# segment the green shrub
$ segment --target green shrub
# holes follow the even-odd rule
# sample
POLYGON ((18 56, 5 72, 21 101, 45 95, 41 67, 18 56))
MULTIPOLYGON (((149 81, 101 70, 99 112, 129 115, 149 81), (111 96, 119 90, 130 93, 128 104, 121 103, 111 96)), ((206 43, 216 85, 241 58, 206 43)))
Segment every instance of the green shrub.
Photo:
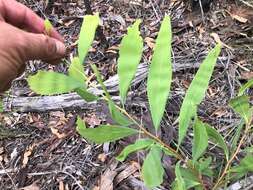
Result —
MULTIPOLYGON (((78 45, 78 51, 79 57, 74 57, 68 71, 68 75, 52 72, 39 71, 37 74, 28 78, 28 82, 32 90, 42 95, 50 95, 74 91, 80 95, 85 101, 91 101, 102 99, 107 102, 112 117, 116 124, 114 125, 102 125, 95 128, 87 128, 82 120, 78 118, 76 124, 78 133, 90 142, 99 143, 112 142, 125 137, 141 133, 145 138, 138 139, 136 142, 125 147, 116 159, 120 161, 124 161, 128 155, 140 150, 145 150, 147 154, 142 166, 141 174, 146 186, 151 189, 162 184, 164 173, 164 169, 161 160, 161 156, 163 153, 175 158, 177 162, 175 165, 175 180, 171 186, 173 189, 183 190, 192 188, 197 189, 206 189, 205 184, 204 177, 212 177, 215 181, 210 188, 215 189, 224 185, 235 178, 238 173, 241 177, 253 171, 252 151, 248 153, 238 166, 231 166, 249 132, 251 127, 253 109, 250 105, 248 96, 244 94, 246 89, 252 86, 253 82, 249 81, 246 85, 242 87, 238 96, 230 101, 230 105, 234 111, 240 115, 242 119, 242 124, 237 128, 239 129, 233 139, 232 148, 230 149, 221 134, 208 124, 201 121, 197 115, 197 108, 205 96, 206 91, 221 49, 221 45, 217 44, 209 53, 199 68, 187 91, 182 104, 179 116, 178 141, 177 150, 165 143, 156 135, 146 130, 145 127, 124 110, 124 106, 126 99, 128 89, 135 74, 142 55, 143 47, 143 41, 139 31, 140 20, 137 20, 133 25, 129 27, 127 33, 123 38, 120 46, 118 64, 119 86, 122 107, 115 104, 107 90, 95 65, 91 65, 92 69, 96 76, 98 82, 102 88, 105 95, 98 97, 90 93, 87 89, 90 84, 87 77, 84 72, 83 63, 94 38, 96 29, 99 23, 99 15, 86 15, 81 29, 78 45), (214 159, 205 155, 209 142, 213 142, 224 151, 224 165, 220 166, 220 175, 210 169, 214 159), (179 151, 188 129, 192 126, 193 130, 193 142, 191 158, 188 158, 179 151)), ((156 40, 156 44, 148 74, 147 87, 147 93, 153 124, 156 131, 159 129, 169 95, 172 78, 172 69, 171 50, 172 36, 171 25, 169 16, 165 16, 163 20, 156 40)))

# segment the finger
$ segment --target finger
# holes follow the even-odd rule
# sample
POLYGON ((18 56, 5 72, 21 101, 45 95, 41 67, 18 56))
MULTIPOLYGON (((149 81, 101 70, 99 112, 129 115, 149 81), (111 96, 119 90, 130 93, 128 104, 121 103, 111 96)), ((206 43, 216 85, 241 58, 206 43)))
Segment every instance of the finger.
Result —
POLYGON ((23 66, 22 64, 18 71, 17 77, 19 77, 24 73, 26 66, 24 63, 23 66))
POLYGON ((0 82, 0 92, 3 92, 9 89, 11 85, 12 81, 17 75, 17 69, 18 68, 14 67, 10 70, 8 64, 4 64, 6 65, 1 65, 1 69, 0 82))
POLYGON ((61 59, 57 58, 55 59, 43 60, 47 63, 53 65, 59 64, 61 61, 61 59))
MULTIPOLYGON (((0 1, 0 12, 3 19, 7 22, 17 27, 23 28, 23 27, 27 29, 31 32, 38 33, 43 33, 45 32, 44 21, 30 9, 22 4, 17 2, 14 0, 10 0, 6 1, 0 1)), ((50 36, 63 42, 63 39, 61 35, 53 28, 50 33, 50 36)))
POLYGON ((65 45, 61 42, 55 39, 45 35, 41 34, 37 34, 25 32, 24 37, 24 43, 27 44, 25 47, 26 48, 22 47, 24 52, 24 56, 26 60, 38 59, 47 60, 56 60, 61 58, 65 56, 66 50, 66 49, 65 45))
POLYGON ((9 82, 4 85, 2 87, 1 85, 0 92, 4 92, 11 88, 12 82, 9 82))

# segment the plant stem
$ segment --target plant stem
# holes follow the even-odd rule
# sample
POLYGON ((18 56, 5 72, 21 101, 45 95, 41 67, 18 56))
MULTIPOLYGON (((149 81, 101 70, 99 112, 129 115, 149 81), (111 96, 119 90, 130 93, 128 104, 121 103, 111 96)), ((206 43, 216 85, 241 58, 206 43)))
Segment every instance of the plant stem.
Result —
POLYGON ((140 128, 145 135, 150 137, 150 138, 155 140, 156 141, 166 149, 176 155, 175 156, 175 157, 180 160, 184 161, 185 160, 182 155, 181 155, 175 150, 165 143, 159 138, 148 131, 140 124, 130 115, 127 112, 127 111, 116 105, 117 108, 131 120, 140 128))
POLYGON ((221 175, 218 179, 213 188, 214 190, 217 189, 222 182, 223 179, 227 173, 229 168, 233 161, 235 157, 236 157, 240 150, 242 145, 245 140, 246 136, 247 138, 248 131, 249 131, 251 127, 250 125, 251 121, 249 121, 246 125, 246 127, 243 135, 239 142, 239 143, 236 150, 235 151, 231 157, 228 161, 221 175))
MULTIPOLYGON (((164 148, 168 151, 172 153, 177 159, 182 161, 182 162, 186 163, 187 167, 191 169, 194 174, 197 178, 204 190, 206 190, 202 177, 192 164, 189 162, 186 161, 188 160, 174 149, 162 141, 160 138, 146 130, 144 126, 143 125, 138 123, 125 109, 117 105, 115 105, 118 110, 120 111, 131 120, 134 124, 138 126, 138 127, 145 135, 154 140, 158 143, 164 148)), ((104 100, 108 102, 112 101, 112 100, 109 94, 106 89, 105 85, 104 85, 100 76, 97 76, 99 82, 106 95, 101 95, 103 100, 104 100)), ((97 88, 97 86, 93 86, 92 82, 91 84, 90 82, 90 86, 97 88)), ((96 69, 94 70, 93 68, 93 70, 96 74, 96 69)))

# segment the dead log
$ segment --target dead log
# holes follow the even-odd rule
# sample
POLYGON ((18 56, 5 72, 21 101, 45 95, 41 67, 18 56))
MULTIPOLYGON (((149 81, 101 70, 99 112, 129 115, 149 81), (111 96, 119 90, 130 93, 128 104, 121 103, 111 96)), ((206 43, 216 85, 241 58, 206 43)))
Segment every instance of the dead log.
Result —
MULTIPOLYGON (((4 112, 43 112, 57 110, 77 110, 75 109, 87 110, 96 109, 103 104, 100 102, 85 102, 80 96, 75 93, 68 93, 70 94, 65 94, 54 96, 46 96, 24 97, 19 97, 11 96, 4 99, 4 112)), ((139 65, 135 78, 132 83, 132 88, 138 84, 142 81, 146 79, 148 70, 148 63, 143 63, 139 65)), ((105 84, 109 92, 112 93, 118 92, 118 76, 116 75, 105 81, 105 84)), ((191 69, 199 67, 200 63, 192 64, 194 62, 190 61, 187 63, 173 64, 173 70, 174 72, 186 69, 191 69)), ((88 90, 97 95, 101 95, 102 91, 101 89, 96 89, 92 88, 88 90)), ((115 100, 119 99, 118 97, 114 97, 115 100)), ((222 64, 217 64, 220 65, 222 64)))

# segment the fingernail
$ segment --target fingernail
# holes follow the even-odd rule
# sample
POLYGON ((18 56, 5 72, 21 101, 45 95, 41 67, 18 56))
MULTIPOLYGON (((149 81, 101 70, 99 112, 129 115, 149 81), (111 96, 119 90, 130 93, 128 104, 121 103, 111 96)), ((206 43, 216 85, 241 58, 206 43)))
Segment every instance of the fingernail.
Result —
POLYGON ((66 49, 65 45, 61 42, 60 41, 56 41, 56 53, 63 56, 65 55, 66 49))

